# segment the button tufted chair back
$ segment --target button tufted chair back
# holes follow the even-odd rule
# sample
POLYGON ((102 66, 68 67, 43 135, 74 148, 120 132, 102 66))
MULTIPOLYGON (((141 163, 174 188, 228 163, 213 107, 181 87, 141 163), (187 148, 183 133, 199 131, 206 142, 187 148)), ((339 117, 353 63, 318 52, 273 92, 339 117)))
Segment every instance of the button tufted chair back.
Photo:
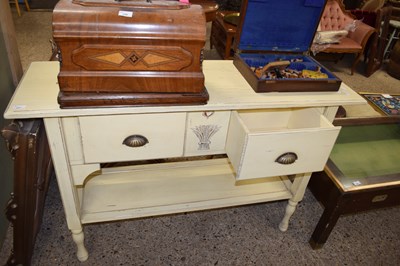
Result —
POLYGON ((324 31, 337 30, 342 30, 347 26, 345 25, 351 24, 354 20, 354 18, 343 12, 342 8, 338 2, 334 0, 328 0, 324 9, 320 22, 319 27, 320 25, 320 30, 324 31))
POLYGON ((374 28, 360 21, 356 23, 356 18, 348 12, 347 13, 341 1, 342 0, 328 0, 325 7, 319 24, 318 31, 333 31, 348 30, 347 36, 341 38, 339 43, 332 43, 321 52, 326 53, 330 53, 343 54, 347 53, 354 54, 355 58, 351 68, 351 74, 353 74, 355 69, 363 54, 370 36, 375 32, 374 28))

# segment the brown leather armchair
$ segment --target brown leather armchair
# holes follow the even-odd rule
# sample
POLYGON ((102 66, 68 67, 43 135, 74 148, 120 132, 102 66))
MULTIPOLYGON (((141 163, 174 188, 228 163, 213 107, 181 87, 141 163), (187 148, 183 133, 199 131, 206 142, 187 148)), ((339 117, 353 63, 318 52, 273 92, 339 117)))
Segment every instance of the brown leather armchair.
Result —
MULTIPOLYGON (((361 21, 357 21, 354 31, 349 30, 347 36, 340 38, 339 43, 332 43, 326 46, 321 52, 324 53, 328 53, 347 54, 345 53, 356 54, 351 69, 351 74, 353 74, 355 69, 363 54, 367 43, 371 35, 374 33, 375 29, 361 21)), ((350 12, 346 12, 342 3, 341 0, 328 0, 325 7, 320 21, 319 28, 320 31, 338 31, 343 30, 356 20, 350 12)))

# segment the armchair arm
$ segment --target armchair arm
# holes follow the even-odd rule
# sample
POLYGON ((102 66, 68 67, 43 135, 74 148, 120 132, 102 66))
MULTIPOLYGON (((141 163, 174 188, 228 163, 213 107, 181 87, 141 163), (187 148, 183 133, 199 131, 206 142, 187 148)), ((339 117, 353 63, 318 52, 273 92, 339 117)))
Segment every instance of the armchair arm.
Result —
POLYGON ((353 40, 359 44, 363 47, 364 47, 370 36, 375 32, 375 28, 372 27, 366 24, 361 21, 358 21, 358 24, 354 31, 350 31, 347 37, 348 37, 353 40))

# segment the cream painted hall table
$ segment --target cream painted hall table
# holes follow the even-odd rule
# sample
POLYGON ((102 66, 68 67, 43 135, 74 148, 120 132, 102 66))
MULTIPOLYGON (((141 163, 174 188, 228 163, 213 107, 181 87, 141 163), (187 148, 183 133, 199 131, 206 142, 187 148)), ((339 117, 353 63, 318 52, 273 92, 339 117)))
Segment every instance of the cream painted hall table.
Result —
POLYGON ((73 109, 60 109, 56 100, 59 89, 57 84, 58 62, 36 62, 32 63, 15 93, 4 115, 8 119, 22 119, 41 118, 44 122, 68 226, 77 247, 77 257, 81 262, 89 257, 84 244, 83 224, 208 209, 288 199, 285 214, 279 226, 281 231, 287 230, 290 218, 298 202, 303 198, 311 173, 323 169, 340 129, 331 125, 339 105, 366 104, 361 97, 343 83, 338 92, 266 93, 255 93, 230 61, 204 61, 205 84, 210 96, 209 104, 192 106, 168 106, 73 109), (100 167, 107 163, 134 161, 154 162, 151 159, 169 159, 162 162, 113 167, 100 167), (188 156, 192 160, 176 160, 188 156), (227 156, 212 156, 221 154, 227 156))

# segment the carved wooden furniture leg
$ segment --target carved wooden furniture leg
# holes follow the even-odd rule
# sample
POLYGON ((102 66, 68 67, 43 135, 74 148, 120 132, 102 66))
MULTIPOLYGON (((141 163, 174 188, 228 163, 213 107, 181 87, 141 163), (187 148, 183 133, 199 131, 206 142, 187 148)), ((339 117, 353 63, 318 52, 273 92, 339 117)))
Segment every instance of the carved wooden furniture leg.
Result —
POLYGON ((51 143, 50 148, 56 174, 57 182, 59 187, 68 226, 69 230, 71 231, 73 240, 77 246, 77 256, 80 261, 85 261, 88 257, 88 253, 84 245, 84 234, 82 230, 82 226, 79 214, 78 212, 80 204, 78 193, 75 187, 69 160, 65 146, 64 134, 62 130, 63 126, 62 122, 60 118, 45 118, 44 120, 46 131, 48 135, 49 143, 51 143))
POLYGON ((290 189, 293 194, 293 198, 289 199, 288 204, 285 211, 285 214, 280 224, 279 223, 279 228, 282 232, 287 231, 289 223, 289 221, 294 212, 299 201, 303 200, 304 193, 311 176, 311 173, 304 173, 306 174, 296 175, 290 189))
POLYGON ((2 135, 6 141, 7 147, 11 154, 14 160, 14 190, 6 208, 6 215, 13 227, 13 249, 6 265, 30 265, 32 255, 35 242, 36 236, 40 228, 43 212, 44 203, 50 177, 53 173, 52 163, 45 131, 42 119, 30 119, 28 120, 15 120, 1 131, 2 135))

